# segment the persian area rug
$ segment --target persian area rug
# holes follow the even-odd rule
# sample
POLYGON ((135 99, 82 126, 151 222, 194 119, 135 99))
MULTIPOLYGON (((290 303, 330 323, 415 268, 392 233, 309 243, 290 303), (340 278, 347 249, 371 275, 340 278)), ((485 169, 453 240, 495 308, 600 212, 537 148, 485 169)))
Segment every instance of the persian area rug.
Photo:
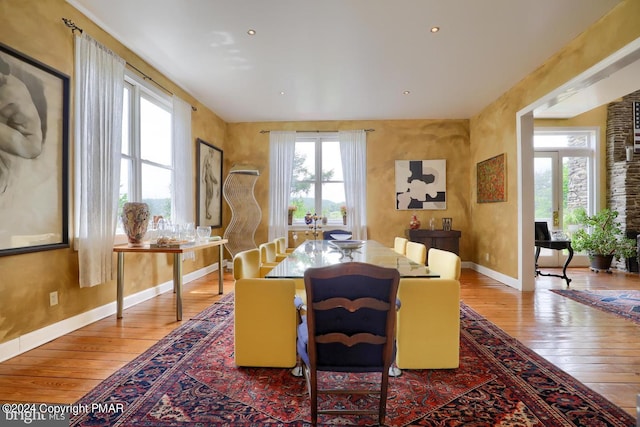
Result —
MULTIPOLYGON (((304 379, 291 376, 289 369, 237 368, 233 361, 233 295, 227 295, 221 301, 187 322, 83 397, 77 404, 105 410, 79 414, 71 418, 71 426, 189 426, 301 427, 310 425, 309 400, 304 379)), ((537 355, 462 303, 461 308, 461 355, 459 368, 447 370, 405 370, 400 377, 390 378, 386 425, 391 426, 631 426, 636 424, 633 417, 537 355)), ((318 425, 377 425, 372 417, 333 417, 320 415, 318 425)), ((353 380, 333 373, 322 380, 329 382, 353 380)), ((377 405, 377 398, 358 399, 358 404, 377 405)), ((356 402, 347 401, 339 404, 351 405, 356 402)), ((372 379, 359 377, 359 382, 372 379)))
POLYGON ((586 291, 578 290, 551 290, 553 292, 581 303, 598 309, 630 320, 640 325, 640 290, 590 290, 586 291))

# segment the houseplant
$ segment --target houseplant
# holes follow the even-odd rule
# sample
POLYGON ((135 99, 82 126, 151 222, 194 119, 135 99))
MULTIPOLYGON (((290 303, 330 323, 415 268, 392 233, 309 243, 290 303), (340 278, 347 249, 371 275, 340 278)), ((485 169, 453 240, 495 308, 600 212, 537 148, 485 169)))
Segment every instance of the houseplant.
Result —
POLYGON ((577 221, 582 227, 573 233, 572 238, 572 246, 577 251, 585 251, 589 256, 592 270, 598 271, 603 270, 608 272, 614 257, 622 260, 636 256, 636 241, 626 238, 625 234, 621 227, 621 223, 616 220, 619 214, 616 210, 604 209, 590 217, 583 208, 575 212, 577 221))

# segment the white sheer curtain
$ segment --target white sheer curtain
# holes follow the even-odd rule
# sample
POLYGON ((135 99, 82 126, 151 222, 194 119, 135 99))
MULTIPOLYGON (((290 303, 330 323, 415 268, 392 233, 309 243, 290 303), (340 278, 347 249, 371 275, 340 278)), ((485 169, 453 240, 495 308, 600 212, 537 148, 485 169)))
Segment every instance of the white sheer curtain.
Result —
POLYGON ((268 238, 270 242, 277 237, 285 237, 287 232, 288 207, 290 194, 295 151, 296 131, 270 131, 270 147, 269 188, 270 193, 269 202, 269 223, 268 238))
POLYGON ((347 223, 352 232, 353 239, 362 240, 367 240, 366 193, 366 181, 367 177, 366 162, 366 132, 363 130, 354 130, 352 131, 339 131, 338 137, 340 144, 340 148, 344 179, 346 204, 347 208, 347 223))
MULTIPOLYGON (((195 216, 194 199, 195 195, 194 184, 194 144, 192 143, 191 128, 191 105, 178 97, 174 95, 172 101, 173 106, 172 123, 172 133, 174 168, 174 212, 173 216, 175 224, 195 223, 195 216)), ((183 259, 195 259, 195 252, 191 251, 183 254, 183 259)))
POLYGON ((120 177, 120 161, 122 137, 122 119, 125 61, 87 35, 83 33, 75 37, 75 165, 76 177, 75 196, 76 212, 75 216, 79 263, 79 283, 81 287, 95 286, 112 279, 113 244, 116 226, 120 177))

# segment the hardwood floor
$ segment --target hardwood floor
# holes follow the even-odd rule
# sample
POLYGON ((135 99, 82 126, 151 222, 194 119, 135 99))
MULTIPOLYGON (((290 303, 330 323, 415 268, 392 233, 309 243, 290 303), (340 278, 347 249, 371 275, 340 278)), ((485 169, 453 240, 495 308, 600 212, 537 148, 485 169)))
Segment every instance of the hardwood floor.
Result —
MULTIPOLYGON (((461 279, 461 293, 463 302, 538 353, 636 417, 636 397, 640 392, 640 325, 597 310, 552 293, 549 289, 566 289, 563 279, 548 277, 537 277, 536 291, 522 293, 472 270, 464 269, 461 279)), ((118 320, 113 315, 0 364, 0 402, 28 402, 73 403, 106 378, 182 323, 175 320, 175 296, 170 292, 125 310, 123 319, 118 320)), ((572 289, 640 289, 640 275, 621 272, 595 274, 587 269, 576 268, 569 271, 572 289)), ((220 298, 217 292, 217 272, 185 285, 183 299, 183 319, 188 319, 220 298)), ((233 278, 225 273, 225 294, 233 290, 233 278)))

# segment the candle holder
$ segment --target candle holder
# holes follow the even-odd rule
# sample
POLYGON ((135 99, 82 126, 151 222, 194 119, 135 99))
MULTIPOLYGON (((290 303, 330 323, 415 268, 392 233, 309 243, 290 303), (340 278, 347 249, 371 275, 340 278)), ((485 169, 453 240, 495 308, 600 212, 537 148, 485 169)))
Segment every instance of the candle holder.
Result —
POLYGON ((313 237, 315 241, 321 233, 322 225, 322 216, 318 216, 315 212, 312 216, 309 216, 309 220, 304 221, 308 224, 309 230, 304 233, 308 235, 310 233, 313 237))

